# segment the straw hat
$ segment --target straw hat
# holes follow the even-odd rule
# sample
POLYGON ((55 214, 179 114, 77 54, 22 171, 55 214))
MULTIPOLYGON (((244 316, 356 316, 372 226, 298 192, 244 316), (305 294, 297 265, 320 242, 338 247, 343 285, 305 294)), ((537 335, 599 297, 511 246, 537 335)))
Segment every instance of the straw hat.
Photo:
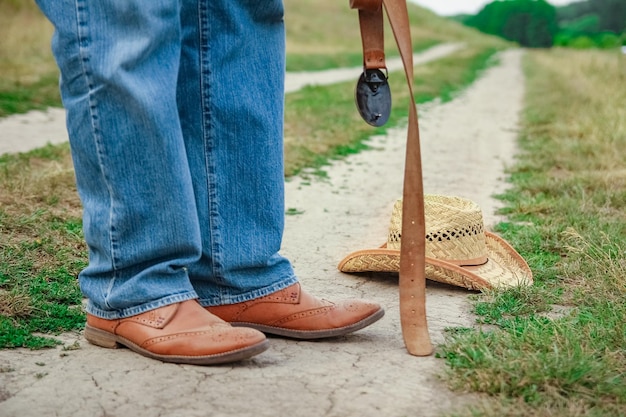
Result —
MULTIPOLYGON (((532 273, 527 263, 505 240, 494 234, 484 230, 482 213, 480 207, 472 201, 458 197, 438 195, 425 195, 426 251, 426 278, 444 283, 476 290, 532 284, 532 273)), ((402 200, 398 200, 394 205, 387 243, 377 249, 360 250, 352 253, 342 260, 338 266, 340 271, 351 273, 371 271, 380 272, 399 272, 402 205, 402 200)))

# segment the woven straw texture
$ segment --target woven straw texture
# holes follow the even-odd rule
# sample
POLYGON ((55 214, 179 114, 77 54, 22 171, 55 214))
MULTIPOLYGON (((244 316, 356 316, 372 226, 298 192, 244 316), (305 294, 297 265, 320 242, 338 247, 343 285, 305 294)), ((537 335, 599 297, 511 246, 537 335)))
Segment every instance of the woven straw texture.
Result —
MULTIPOLYGON (((474 290, 532 284, 532 273, 526 262, 508 243, 498 236, 484 230, 481 209, 473 202, 462 198, 434 195, 426 195, 425 200, 426 234, 426 275, 428 279, 474 290)), ((339 269, 344 272, 399 272, 401 233, 401 213, 402 203, 399 199, 394 205, 387 243, 380 248, 358 251, 349 255, 340 262, 339 269)))
MULTIPOLYGON (((462 198, 430 195, 424 200, 425 210, 426 241, 427 243, 426 256, 438 259, 457 260, 462 261, 486 256, 486 248, 482 212, 479 206, 473 202, 462 198)), ((390 224, 387 248, 400 250, 402 215, 402 200, 398 200, 394 205, 390 224)))

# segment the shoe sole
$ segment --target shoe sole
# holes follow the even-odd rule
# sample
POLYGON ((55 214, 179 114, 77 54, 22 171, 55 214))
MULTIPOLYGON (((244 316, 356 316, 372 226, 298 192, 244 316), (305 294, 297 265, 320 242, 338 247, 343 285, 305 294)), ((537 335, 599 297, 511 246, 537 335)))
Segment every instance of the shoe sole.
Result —
POLYGON ((269 343, 266 339, 257 344, 234 350, 217 354, 198 356, 166 355, 162 355, 154 353, 142 348, 136 344, 129 340, 120 336, 86 325, 84 332, 84 337, 92 344, 106 348, 115 348, 126 347, 135 352, 143 356, 165 362, 181 364, 204 365, 216 365, 244 360, 261 353, 269 348, 269 343))
POLYGON ((267 334, 302 340, 310 340, 335 337, 342 336, 356 331, 366 327, 376 322, 384 316, 384 309, 381 308, 369 316, 357 322, 350 325, 338 328, 318 330, 296 330, 248 322, 229 322, 232 326, 253 328, 267 334))

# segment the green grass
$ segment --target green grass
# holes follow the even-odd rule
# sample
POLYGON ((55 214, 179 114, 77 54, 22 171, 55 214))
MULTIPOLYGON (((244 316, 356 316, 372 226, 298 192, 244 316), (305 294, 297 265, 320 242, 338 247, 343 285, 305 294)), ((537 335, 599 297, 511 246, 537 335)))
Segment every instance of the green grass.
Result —
POLYGON ((18 113, 24 113, 31 110, 43 110, 49 107, 59 107, 62 105, 58 86, 58 72, 53 72, 42 77, 33 83, 7 82, 0 82, 0 117, 18 113))
POLYGON ((498 231, 513 244, 528 261, 535 275, 534 287, 489 293, 478 297, 473 307, 484 325, 481 329, 450 333, 449 341, 438 352, 450 367, 449 380, 452 387, 488 394, 489 399, 461 415, 485 416, 626 416, 626 171, 623 165, 623 150, 626 145, 626 73, 620 73, 613 53, 558 51, 531 52, 526 62, 528 81, 527 103, 521 140, 523 151, 516 166, 511 171, 512 188, 501 197, 507 204, 506 213, 511 221, 499 225, 498 231))
POLYGON ((49 146, 24 154, 0 156, 0 255, 0 347, 22 347, 36 348, 53 346, 56 342, 45 335, 81 328, 84 322, 84 314, 81 307, 82 297, 78 287, 76 277, 79 271, 86 266, 86 252, 83 240, 80 207, 77 197, 68 145, 49 146))
POLYGON ((0 4, 0 75, 0 117, 16 113, 21 113, 34 109, 44 109, 50 106, 57 106, 61 104, 58 86, 58 72, 50 50, 50 40, 52 33, 52 27, 38 10, 33 2, 27 2, 20 0, 2 0, 0 4))

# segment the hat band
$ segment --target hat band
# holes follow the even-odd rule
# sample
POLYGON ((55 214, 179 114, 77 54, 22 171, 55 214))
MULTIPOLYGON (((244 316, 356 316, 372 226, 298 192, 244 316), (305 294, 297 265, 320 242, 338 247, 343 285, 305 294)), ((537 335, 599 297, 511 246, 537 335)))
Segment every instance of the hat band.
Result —
POLYGON ((460 260, 453 260, 445 259, 446 262, 462 267, 467 266, 478 266, 486 264, 488 261, 488 257, 486 256, 482 256, 482 257, 460 260))

